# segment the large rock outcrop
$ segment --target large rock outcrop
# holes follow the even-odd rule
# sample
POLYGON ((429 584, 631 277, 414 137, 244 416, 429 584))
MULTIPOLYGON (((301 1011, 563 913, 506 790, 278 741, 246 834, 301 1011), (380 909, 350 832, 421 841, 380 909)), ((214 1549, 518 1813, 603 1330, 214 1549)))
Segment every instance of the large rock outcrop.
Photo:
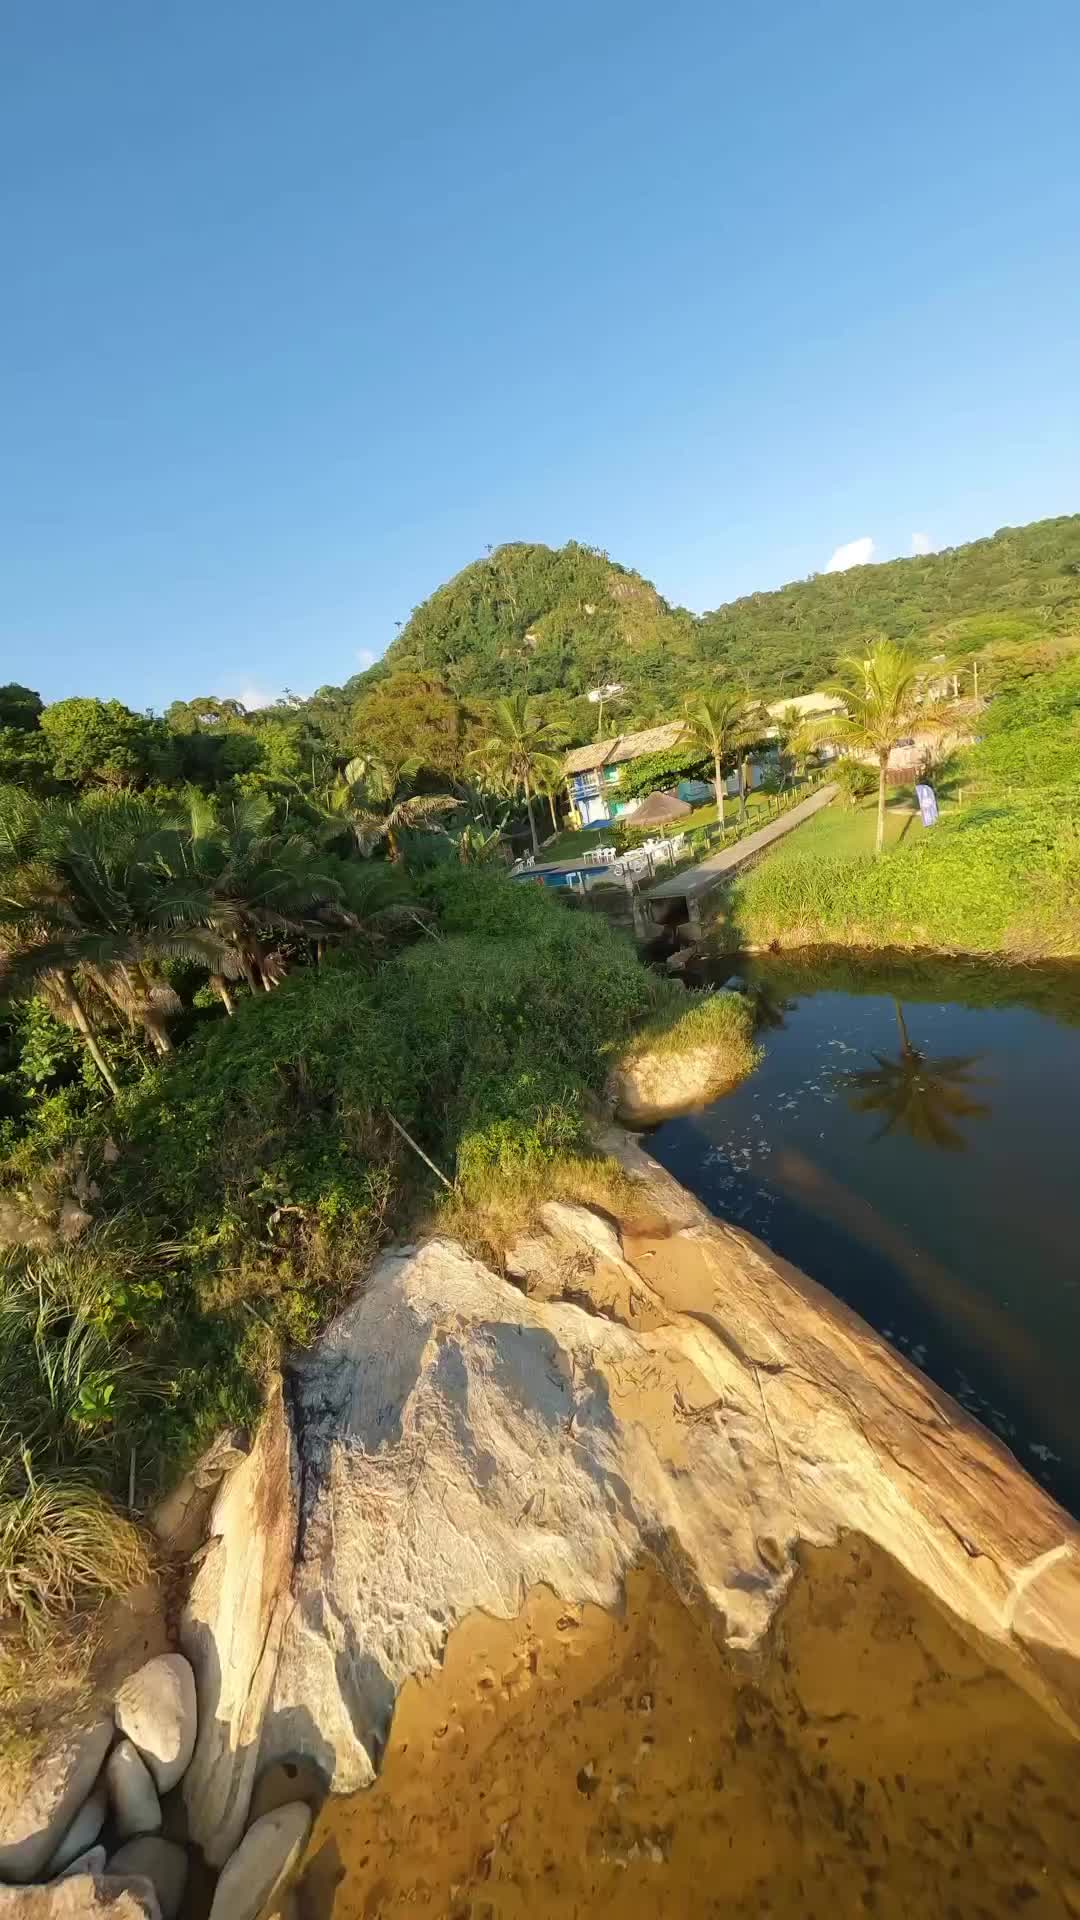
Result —
POLYGON ((635 1052, 610 1072, 606 1094, 617 1117, 629 1126, 645 1128, 671 1117, 706 1105, 728 1091, 742 1074, 733 1068, 728 1047, 703 1044, 676 1052, 664 1050, 635 1052))
POLYGON ((296 1545, 297 1479, 291 1433, 279 1385, 273 1391, 252 1450, 226 1474, 209 1516, 208 1539, 181 1622, 181 1641, 195 1674, 198 1728, 194 1752, 182 1784, 190 1837, 213 1866, 222 1866, 243 1836, 255 1775, 262 1724, 273 1681, 284 1624, 291 1607, 290 1589, 296 1545))
MULTIPOLYGON (((514 1262, 527 1290, 491 1271, 449 1240, 436 1240, 384 1256, 359 1298, 294 1370, 289 1396, 303 1484, 292 1607, 282 1600, 281 1577, 293 1537, 284 1441, 278 1440, 280 1504, 259 1509, 276 1542, 245 1604, 263 1623, 264 1659, 281 1636, 259 1764, 298 1754, 313 1759, 338 1792, 371 1782, 402 1682, 437 1667, 451 1628, 474 1612, 510 1618, 529 1590, 544 1585, 565 1602, 616 1604, 629 1568, 646 1561, 710 1610, 729 1649, 748 1658, 761 1648, 805 1551, 861 1534, 918 1582, 966 1636, 1066 1726, 1080 1717, 1080 1535, 995 1441, 845 1308, 739 1231, 718 1224, 624 1136, 608 1141, 638 1185, 639 1207, 621 1231, 589 1209, 553 1206, 514 1262)), ((237 1585, 234 1634, 248 1675, 255 1643, 237 1585)), ((235 1512, 238 1529, 251 1520, 249 1493, 235 1512)))

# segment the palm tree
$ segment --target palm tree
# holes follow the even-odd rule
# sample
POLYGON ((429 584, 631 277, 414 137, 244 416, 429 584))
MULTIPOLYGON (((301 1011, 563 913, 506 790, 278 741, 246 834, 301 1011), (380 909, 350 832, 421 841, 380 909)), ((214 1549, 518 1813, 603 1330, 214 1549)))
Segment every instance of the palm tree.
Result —
POLYGON ((843 700, 846 710, 844 717, 824 719, 813 727, 817 734, 876 758, 878 769, 878 810, 875 852, 881 854, 884 844, 886 789, 889 758, 896 745, 912 731, 917 719, 927 724, 920 712, 918 668, 912 653, 886 639, 875 640, 864 658, 850 657, 841 661, 835 685, 828 690, 843 700))
MULTIPOLYGON (((313 939, 321 943, 332 930, 356 930, 360 921, 341 905, 343 887, 326 857, 319 858, 311 841, 302 834, 273 832, 274 803, 263 793, 250 794, 233 803, 221 820, 204 794, 190 792, 186 821, 169 825, 155 837, 149 850, 156 871, 165 877, 165 885, 152 906, 152 925, 162 928, 202 926, 212 929, 235 960, 231 972, 242 974, 250 989, 269 991, 282 976, 280 957, 265 952, 265 940, 283 936, 313 939)), ((210 981, 229 1014, 234 1010, 225 973, 215 968, 210 981)))
POLYGON ((478 765, 481 759, 501 771, 514 790, 524 792, 534 854, 540 850, 532 803, 533 793, 549 772, 553 757, 565 738, 565 726, 559 718, 546 717, 539 701, 524 693, 516 693, 493 702, 490 712, 491 732, 471 756, 478 765))
POLYGON ((329 794, 329 812, 347 821, 353 832, 358 851, 367 858, 385 838, 389 857, 395 863, 402 859, 400 836, 404 830, 419 828, 460 807, 460 799, 449 794, 415 794, 410 787, 419 766, 412 760, 393 765, 373 754, 363 753, 351 759, 329 794))
POLYGON ((173 1051, 166 1021, 180 1003, 159 973, 162 960, 185 959, 227 976, 239 971, 228 943, 209 925, 184 920, 163 926, 155 921, 154 908, 162 884, 153 853, 163 822, 148 803, 132 795, 94 796, 79 803, 51 802, 3 806, 4 825, 0 833, 0 924, 7 948, 0 957, 0 991, 27 998, 42 990, 79 1031, 103 1079, 115 1095, 116 1084, 99 1045, 88 1008, 87 989, 132 1025, 138 1023, 160 1055, 173 1051))
POLYGON ((548 801, 553 833, 558 833, 559 825, 556 801, 563 787, 564 779, 561 759, 553 755, 541 757, 535 764, 535 791, 538 796, 548 801))
POLYGON ((734 758, 745 740, 745 696, 726 689, 702 691, 688 702, 684 716, 684 733, 686 738, 700 745, 713 759, 718 822, 722 830, 725 822, 725 803, 724 780, 734 758))
POLYGON ((771 721, 763 702, 748 695, 744 707, 741 728, 742 739, 739 744, 739 778, 740 822, 745 822, 747 815, 747 799, 752 753, 760 752, 766 741, 771 721))
POLYGON ((856 1071, 842 1078, 854 1111, 884 1115, 883 1123, 874 1138, 875 1142, 898 1128, 920 1143, 949 1151, 964 1151, 967 1142, 955 1123, 958 1119, 989 1114, 990 1106, 971 1097, 972 1071, 979 1056, 953 1056, 931 1059, 912 1044, 899 1002, 894 1002, 900 1037, 899 1059, 874 1052, 877 1067, 856 1071))

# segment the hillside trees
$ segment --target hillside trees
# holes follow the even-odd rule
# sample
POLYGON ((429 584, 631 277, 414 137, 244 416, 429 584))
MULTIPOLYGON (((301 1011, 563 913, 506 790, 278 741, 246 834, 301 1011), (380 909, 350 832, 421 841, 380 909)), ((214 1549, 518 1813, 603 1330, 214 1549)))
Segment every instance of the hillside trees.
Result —
POLYGON ((119 701, 74 696, 48 705, 41 714, 40 728, 50 750, 52 771, 56 779, 80 785, 98 784, 116 788, 135 788, 154 776, 167 777, 172 769, 169 735, 164 723, 151 716, 136 714, 119 701))
MULTIPOLYGON (((379 664, 339 693, 324 687, 309 705, 333 727, 340 727, 342 710, 399 672, 433 676, 467 701, 522 691, 577 699, 591 687, 613 681, 624 684, 623 723, 629 727, 672 716, 687 695, 709 678, 750 679, 755 691, 777 699, 819 686, 874 631, 921 655, 949 650, 943 627, 970 619, 1010 621, 1047 639, 1080 630, 1080 515, 1010 529, 954 549, 810 577, 770 592, 755 593, 697 616, 667 602, 648 580, 596 550, 571 542, 559 550, 524 541, 498 547, 464 569, 415 609, 379 664)), ((339 749, 362 744, 355 736, 335 741, 339 749)))

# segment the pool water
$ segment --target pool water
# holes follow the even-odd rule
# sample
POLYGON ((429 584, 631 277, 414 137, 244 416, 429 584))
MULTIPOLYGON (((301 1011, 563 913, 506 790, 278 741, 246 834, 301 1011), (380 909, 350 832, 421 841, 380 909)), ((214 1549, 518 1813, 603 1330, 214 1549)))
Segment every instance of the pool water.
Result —
POLYGON ((758 960, 744 965, 730 983, 756 996, 764 1060, 747 1082, 708 1108, 658 1127, 648 1145, 657 1158, 717 1214, 749 1230, 842 1298, 1007 1444, 1031 1474, 1075 1513, 1080 1513, 1080 984, 1078 975, 919 966, 904 958, 864 967, 823 955, 809 968, 758 960))

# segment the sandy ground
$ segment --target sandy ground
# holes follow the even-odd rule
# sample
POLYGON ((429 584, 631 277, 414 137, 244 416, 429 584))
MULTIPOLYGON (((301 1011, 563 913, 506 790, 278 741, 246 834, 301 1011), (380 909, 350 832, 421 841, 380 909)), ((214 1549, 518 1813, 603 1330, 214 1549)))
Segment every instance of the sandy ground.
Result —
POLYGON ((514 1621, 473 1616, 451 1635, 441 1671, 402 1690, 379 1780, 368 1793, 328 1803, 319 1816, 297 1902, 303 1920, 365 1920, 422 1914, 464 1920, 667 1916, 774 1915, 824 1920, 869 1913, 911 1920, 976 1920, 1023 1912, 1080 1919, 1080 1752, 1015 1685, 987 1667, 910 1580, 864 1543, 851 1538, 836 1550, 808 1553, 763 1662, 741 1675, 711 1635, 707 1608, 685 1605, 654 1571, 632 1576, 622 1614, 560 1606, 546 1589, 533 1592, 514 1621))

